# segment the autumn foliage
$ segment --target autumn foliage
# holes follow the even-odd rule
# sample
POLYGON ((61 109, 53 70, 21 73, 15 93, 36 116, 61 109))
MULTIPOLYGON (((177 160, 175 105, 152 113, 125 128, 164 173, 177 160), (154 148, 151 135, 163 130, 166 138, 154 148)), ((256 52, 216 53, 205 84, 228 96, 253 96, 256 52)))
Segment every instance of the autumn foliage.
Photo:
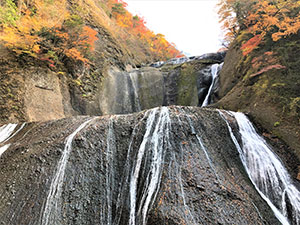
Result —
POLYGON ((97 32, 87 26, 84 26, 82 22, 78 22, 81 18, 77 18, 78 21, 74 21, 74 16, 69 15, 67 8, 67 4, 65 0, 54 0, 50 1, 42 0, 37 0, 27 1, 25 5, 24 1, 19 1, 17 6, 11 0, 7 0, 1 7, 1 11, 7 13, 10 17, 9 21, 4 18, 1 18, 0 40, 5 43, 3 44, 19 55, 22 54, 27 54, 42 61, 48 62, 50 67, 54 67, 58 63, 62 62, 64 57, 88 63, 87 55, 93 50, 97 32))
POLYGON ((128 5, 124 1, 120 0, 107 0, 107 5, 111 6, 111 17, 115 19, 117 23, 120 27, 125 29, 129 34, 133 35, 143 42, 146 47, 147 45, 153 55, 158 59, 168 59, 178 57, 183 55, 178 51, 173 43, 169 43, 166 39, 164 35, 160 34, 155 34, 150 30, 146 27, 144 18, 140 17, 136 15, 134 16, 124 8, 128 5))
POLYGON ((262 74, 270 70, 274 70, 285 69, 286 67, 279 64, 278 59, 278 58, 274 52, 268 51, 264 53, 264 54, 257 57, 254 57, 251 62, 252 67, 256 72, 250 75, 250 77, 254 77, 262 74))
POLYGON ((257 48, 260 43, 261 43, 262 39, 261 35, 255 35, 255 36, 251 38, 247 41, 241 46, 241 50, 243 51, 243 55, 247 55, 255 49, 257 48))
POLYGON ((300 27, 300 1, 296 0, 256 0, 252 1, 246 0, 221 0, 219 4, 219 11, 220 19, 223 24, 223 27, 226 31, 226 36, 227 40, 231 40, 239 34, 242 33, 248 33, 250 37, 242 46, 243 54, 247 55, 259 46, 263 42, 269 39, 275 42, 290 35, 299 33, 300 27))
POLYGON ((84 24, 80 17, 74 15, 70 15, 67 6, 67 0, 29 0, 25 1, 21 0, 18 1, 6 0, 0 6, 0 41, 7 47, 19 55, 26 54, 43 61, 48 62, 50 67, 55 67, 55 64, 61 63, 66 57, 80 62, 89 63, 88 56, 93 50, 97 32, 84 24))
POLYGON ((133 36, 132 40, 139 40, 144 49, 154 57, 152 58, 163 59, 173 58, 180 55, 174 44, 170 44, 162 34, 155 34, 146 27, 144 19, 138 16, 134 16, 125 9, 127 5, 124 1, 118 0, 23 0, 2 0, 0 3, 0 43, 10 49, 18 55, 28 55, 42 61, 47 62, 48 65, 53 68, 59 64, 63 64, 67 59, 78 61, 88 64, 95 48, 95 43, 98 33, 85 23, 91 24, 95 23, 101 26, 113 22, 122 32, 115 33, 124 35, 117 37, 125 41, 133 36), (103 21, 103 9, 110 17, 110 21, 103 21))

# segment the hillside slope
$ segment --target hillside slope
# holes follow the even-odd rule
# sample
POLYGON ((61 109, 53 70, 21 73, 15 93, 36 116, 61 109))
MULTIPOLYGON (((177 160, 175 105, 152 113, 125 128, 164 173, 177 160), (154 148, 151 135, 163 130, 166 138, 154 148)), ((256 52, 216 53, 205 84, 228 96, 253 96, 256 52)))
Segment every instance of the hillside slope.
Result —
POLYGON ((96 94, 99 83, 110 68, 125 70, 157 60, 165 60, 180 54, 176 48, 166 41, 161 34, 156 35, 145 27, 145 23, 138 17, 131 15, 125 8, 124 2, 115 0, 92 0, 46 1, 42 0, 22 1, 6 0, 0 4, 0 60, 1 64, 0 68, 1 76, 0 92, 1 96, 0 101, 0 122, 46 120, 81 114, 83 107, 91 114, 98 114, 95 108, 96 94))
POLYGON ((300 99, 299 92, 300 83, 299 79, 300 63, 299 53, 300 47, 300 42, 297 34, 288 38, 279 41, 271 45, 265 44, 248 55, 243 57, 241 49, 242 38, 235 40, 231 46, 226 56, 224 66, 220 76, 220 85, 219 96, 221 99, 213 106, 235 111, 241 111, 247 113, 258 126, 263 128, 264 134, 275 144, 282 148, 282 153, 287 159, 287 164, 292 165, 296 174, 298 169, 297 167, 300 154, 300 134, 299 130, 300 120, 300 99), (275 60, 283 67, 279 68, 263 69, 273 64, 265 64, 270 58, 275 60), (259 57, 263 58, 264 62, 262 68, 256 68, 255 61, 259 57), (291 149, 284 147, 280 140, 286 143, 291 149), (291 153, 297 154, 297 157, 291 156, 287 156, 291 153))
POLYGON ((226 37, 230 44, 230 49, 226 57, 223 69, 220 78, 219 102, 214 106, 237 111, 242 111, 247 113, 258 126, 269 140, 281 148, 281 154, 288 159, 286 163, 292 166, 294 171, 298 173, 298 179, 300 179, 300 170, 296 167, 299 165, 300 151, 300 135, 299 131, 300 119, 299 71, 300 59, 299 57, 300 45, 299 37, 300 33, 300 6, 299 1, 270 0, 260 1, 234 0, 223 0, 218 3, 220 7, 218 12, 226 33, 226 37))

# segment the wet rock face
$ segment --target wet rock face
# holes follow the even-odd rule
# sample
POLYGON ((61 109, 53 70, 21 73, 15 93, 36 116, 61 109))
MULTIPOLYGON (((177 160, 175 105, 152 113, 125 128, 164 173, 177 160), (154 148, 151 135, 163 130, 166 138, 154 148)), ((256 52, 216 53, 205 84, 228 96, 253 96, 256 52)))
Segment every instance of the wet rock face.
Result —
MULTIPOLYGON (((4 65, 0 72, 4 74, 0 84, 0 92, 4 94, 0 99, 0 111, 2 112, 0 119, 1 123, 24 121, 44 121, 80 115, 92 115, 123 114, 137 112, 159 106, 168 105, 201 106, 204 99, 209 89, 211 81, 211 75, 203 73, 202 69, 208 68, 213 64, 222 62, 224 58, 224 53, 213 53, 195 57, 175 59, 160 63, 156 68, 149 66, 134 69, 129 65, 135 65, 126 60, 117 61, 118 56, 122 56, 122 52, 114 54, 117 58, 113 60, 107 60, 113 63, 106 65, 98 64, 90 70, 86 70, 77 65, 69 65, 69 72, 65 74, 61 72, 56 73, 46 68, 38 68, 34 66, 24 68, 19 66, 13 74, 9 72, 11 68, 17 66, 16 62, 11 64, 3 63, 4 65)), ((110 45, 111 54, 119 49, 110 45)), ((108 40, 98 40, 106 46, 108 40)), ((101 58, 96 58, 99 62, 108 61, 101 58)))
POLYGON ((138 69, 128 72, 116 70, 110 70, 101 83, 99 92, 98 103, 100 108, 101 114, 105 115, 110 114, 123 114, 141 111, 143 109, 147 109, 163 105, 164 85, 162 73, 158 70, 150 67, 146 67, 144 68, 138 69))
POLYGON ((199 102, 203 103, 208 92, 209 87, 212 81, 211 70, 210 72, 211 68, 209 67, 207 67, 197 73, 199 73, 198 79, 197 86, 199 101, 199 102))
POLYGON ((225 123, 220 117, 218 111, 189 107, 162 107, 131 115, 103 117, 80 117, 42 123, 27 124, 19 133, 9 140, 10 146, 0 157, 0 224, 137 224, 179 224, 278 224, 271 211, 254 189, 246 175, 225 123), (54 179, 62 169, 64 174, 60 186, 55 186, 54 179), (71 149, 66 157, 66 140, 73 133, 75 138, 71 140, 71 149), (73 132, 87 120, 91 120, 77 133, 73 132), (66 162, 65 167, 61 166, 63 157, 66 162), (48 190, 54 190, 51 197, 48 190))
MULTIPOLYGON (((212 76, 212 64, 220 65, 217 56, 213 54, 214 58, 208 54, 207 58, 197 59, 183 63, 179 59, 179 64, 166 64, 160 68, 145 67, 127 72, 114 69, 110 70, 104 77, 99 87, 99 93, 97 103, 93 108, 99 108, 99 114, 103 115, 114 114, 123 114, 135 112, 160 106, 180 105, 187 106, 201 106, 204 102, 213 81, 212 76)), ((95 112, 88 110, 83 113, 88 113, 95 116, 95 112)), ((217 91, 213 90, 209 93, 212 95, 217 91)), ((207 103, 211 103, 212 96, 207 103)), ((85 105, 82 102, 80 106, 85 105)), ((217 82, 213 83, 217 86, 217 82)))

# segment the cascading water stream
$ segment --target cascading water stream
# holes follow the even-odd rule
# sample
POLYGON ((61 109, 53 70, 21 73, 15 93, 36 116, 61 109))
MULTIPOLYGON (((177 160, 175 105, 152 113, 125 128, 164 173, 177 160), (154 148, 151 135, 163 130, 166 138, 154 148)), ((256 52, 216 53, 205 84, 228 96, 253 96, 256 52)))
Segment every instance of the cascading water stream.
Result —
POLYGON ((152 147, 152 160, 150 172, 148 173, 146 181, 146 186, 143 193, 142 204, 140 205, 139 212, 141 212, 143 216, 143 224, 146 224, 146 218, 148 211, 156 197, 160 184, 162 167, 164 159, 164 149, 165 151, 164 141, 170 147, 170 139, 169 134, 170 130, 171 122, 168 109, 164 106, 161 110, 155 129, 152 135, 151 143, 152 147))
POLYGON ((129 223, 130 225, 134 225, 136 222, 136 207, 137 203, 136 201, 137 189, 138 177, 140 170, 142 161, 146 148, 146 144, 148 140, 151 133, 150 133, 154 122, 156 113, 156 109, 154 109, 150 114, 147 120, 146 129, 146 131, 142 142, 138 152, 136 164, 130 180, 130 218, 129 223))
POLYGON ((129 72, 129 76, 132 84, 133 90, 134 101, 136 106, 136 110, 137 112, 141 111, 141 106, 139 97, 138 92, 138 73, 135 71, 131 71, 133 72, 129 72))
MULTIPOLYGON (((181 163, 183 160, 183 155, 184 149, 183 145, 181 145, 180 150, 181 150, 179 155, 181 159, 177 160, 176 153, 174 152, 172 152, 172 161, 173 161, 175 165, 174 167, 175 175, 179 181, 180 187, 180 196, 182 199, 182 200, 184 207, 185 212, 184 214, 186 217, 186 221, 191 221, 191 224, 196 224, 195 219, 192 213, 190 208, 187 204, 187 199, 186 201, 185 193, 182 180, 182 167, 181 163)), ((183 125, 183 124, 179 116, 180 115, 177 115, 178 122, 182 127, 183 125)), ((171 167, 174 165, 171 162, 169 165, 169 171, 172 171, 171 167)), ((195 129, 192 127, 191 127, 193 135, 194 133, 195 135, 195 129)), ((201 221, 202 223, 200 224, 203 224, 203 221, 201 221)))
POLYGON ((71 134, 67 137, 65 143, 65 147, 61 157, 57 165, 56 173, 55 174, 52 180, 45 205, 42 215, 42 225, 55 224, 61 215, 61 204, 60 206, 61 201, 62 187, 64 179, 65 171, 67 164, 72 148, 72 142, 77 133, 81 131, 84 128, 90 123, 92 119, 91 119, 87 121, 86 121, 82 124, 71 134))
POLYGON ((106 179, 106 188, 104 192, 105 198, 102 209, 100 213, 101 224, 123 224, 122 219, 126 218, 126 223, 133 225, 145 225, 147 221, 148 212, 151 208, 160 187, 162 168, 165 156, 165 151, 169 144, 169 131, 171 124, 167 107, 150 109, 141 120, 137 121, 132 132, 129 143, 126 162, 123 167, 125 171, 118 184, 113 181, 116 179, 114 172, 115 169, 113 165, 116 161, 117 154, 119 150, 116 141, 114 126, 113 126, 115 117, 110 118, 106 140, 105 161, 101 168, 106 171, 105 175, 106 179), (136 149, 136 139, 140 134, 143 129, 143 121, 147 118, 143 139, 136 149), (113 193, 119 193, 115 197, 113 193), (127 205, 129 206, 127 210, 127 205))
MULTIPOLYGON (((115 177, 113 165, 114 155, 116 151, 116 147, 115 142, 116 142, 113 125, 113 119, 111 118, 109 122, 109 125, 107 137, 107 144, 106 159, 107 163, 110 167, 106 169, 106 196, 107 206, 102 208, 102 209, 107 212, 102 212, 101 217, 105 216, 107 225, 112 225, 113 223, 112 210, 112 206, 113 198, 112 193, 114 188, 113 183, 114 177, 115 177)), ((102 219, 102 221, 106 221, 104 220, 102 219)))
MULTIPOLYGON (((19 154, 7 154, 1 161, 0 203, 1 207, 0 220, 3 224, 102 224, 109 225, 132 224, 136 225, 157 224, 184 224, 188 225, 201 224, 263 224, 265 220, 270 224, 276 224, 277 220, 268 207, 261 211, 266 204, 261 201, 253 186, 240 170, 240 160, 231 156, 235 148, 229 136, 226 125, 214 110, 174 106, 156 108, 131 115, 106 116, 77 126, 65 136, 69 125, 73 126, 76 119, 51 122, 49 126, 43 123, 42 127, 29 125, 34 128, 26 137, 22 136, 21 141, 14 138, 15 143, 11 147, 11 153, 20 151, 24 148, 29 151, 24 157, 19 154), (83 130, 92 123, 92 128, 83 130), (39 131, 42 136, 36 136, 39 131), (57 155, 59 147, 61 154, 57 155)), ((287 202, 286 209, 290 208, 287 202)))
POLYGON ((269 205, 280 222, 285 225, 292 224, 300 224, 300 193, 294 185, 290 176, 280 160, 272 151, 271 149, 262 137, 257 134, 254 127, 244 114, 240 113, 228 112, 228 114, 234 117, 238 124, 241 137, 242 145, 239 144, 223 112, 219 111, 221 116, 225 121, 228 127, 232 139, 237 148, 242 162, 248 174, 250 179, 261 196, 269 205))
POLYGON ((216 85, 216 81, 219 74, 219 71, 222 69, 223 63, 219 64, 213 64, 211 67, 211 73, 212 79, 211 84, 209 88, 208 92, 202 104, 202 107, 206 106, 210 104, 211 104, 211 96, 214 89, 216 85))
POLYGON ((100 100, 100 107, 102 114, 106 115, 109 114, 123 114, 141 111, 140 100, 138 94, 138 75, 137 71, 126 72, 124 71, 117 71, 111 70, 108 74, 103 81, 103 86, 99 93, 101 97, 100 100))
POLYGON ((130 225, 141 224, 145 225, 148 211, 153 203, 156 197, 158 190, 160 186, 162 166, 164 159, 164 154, 165 148, 164 143, 169 144, 169 131, 171 123, 168 110, 166 107, 162 107, 160 112, 158 118, 156 119, 157 108, 153 109, 149 115, 146 126, 146 131, 139 149, 135 166, 131 174, 130 183, 130 214, 129 223, 130 225), (141 169, 142 161, 147 150, 147 153, 151 152, 152 155, 150 169, 147 174, 145 183, 143 187, 141 200, 137 202, 137 192, 140 169, 141 169))
MULTIPOLYGON (((14 131, 18 125, 19 124, 10 124, 4 125, 1 127, 0 128, 0 144, 6 142, 16 135, 19 131, 23 129, 25 125, 25 123, 24 122, 16 132, 14 132, 14 131)), ((0 156, 9 148, 11 144, 7 144, 0 147, 0 156)))
POLYGON ((0 143, 7 141, 7 140, 13 132, 17 126, 17 124, 6 124, 8 125, 3 125, 0 129, 0 143))
POLYGON ((202 139, 199 136, 196 131, 192 121, 190 117, 186 116, 188 123, 191 129, 193 135, 194 134, 196 137, 197 141, 205 155, 206 158, 209 165, 216 177, 219 182, 220 182, 219 176, 218 175, 215 169, 215 166, 214 166, 210 156, 209 155, 207 150, 203 143, 202 139))

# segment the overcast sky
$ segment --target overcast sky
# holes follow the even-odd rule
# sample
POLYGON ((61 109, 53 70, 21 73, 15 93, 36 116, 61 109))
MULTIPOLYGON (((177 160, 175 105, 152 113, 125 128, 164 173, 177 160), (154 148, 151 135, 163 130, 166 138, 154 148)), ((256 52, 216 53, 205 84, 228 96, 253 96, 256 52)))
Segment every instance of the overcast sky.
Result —
POLYGON ((211 52, 216 52, 221 46, 222 33, 218 22, 218 18, 216 6, 219 0, 125 0, 128 5, 127 9, 133 14, 137 14, 145 18, 147 27, 156 33, 160 33, 164 34, 169 42, 174 42, 179 50, 192 55, 199 55, 211 52))

